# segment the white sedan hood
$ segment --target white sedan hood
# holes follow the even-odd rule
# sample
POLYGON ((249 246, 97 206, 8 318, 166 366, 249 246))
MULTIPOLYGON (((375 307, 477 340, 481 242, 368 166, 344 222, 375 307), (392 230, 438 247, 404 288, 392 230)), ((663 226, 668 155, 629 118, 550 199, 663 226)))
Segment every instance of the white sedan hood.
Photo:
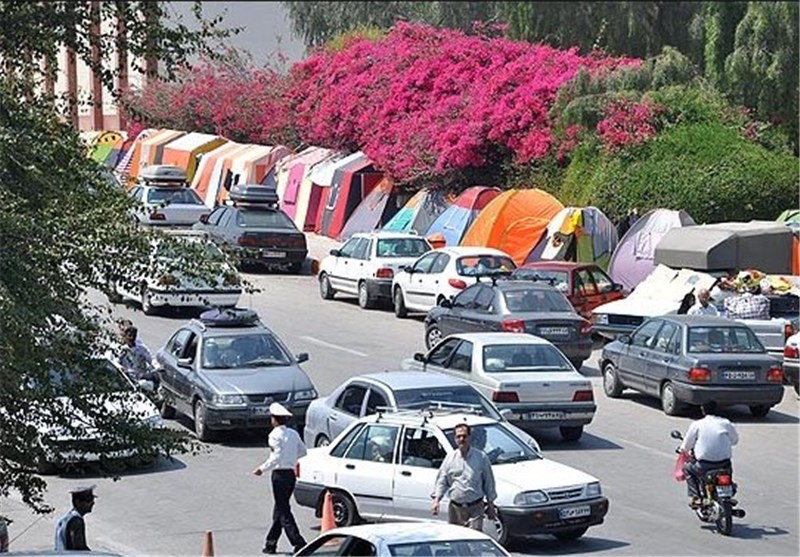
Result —
POLYGON ((501 484, 505 485, 516 493, 523 491, 559 489, 563 489, 568 486, 576 486, 599 481, 598 479, 584 472, 560 463, 546 459, 496 465, 492 466, 496 481, 498 494, 503 491, 501 484))

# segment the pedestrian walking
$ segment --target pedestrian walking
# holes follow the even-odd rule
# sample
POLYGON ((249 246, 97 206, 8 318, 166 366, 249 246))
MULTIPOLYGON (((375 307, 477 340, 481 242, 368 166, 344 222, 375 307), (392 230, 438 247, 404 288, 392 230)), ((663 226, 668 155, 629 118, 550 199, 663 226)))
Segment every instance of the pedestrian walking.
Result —
POLYGON ((432 505, 432 514, 438 516, 441 498, 445 495, 449 497, 448 523, 465 526, 482 531, 484 508, 488 519, 493 520, 496 516, 494 501, 496 497, 495 480, 489 459, 483 451, 470 445, 471 428, 467 423, 461 423, 455 427, 455 437, 457 448, 446 456, 438 472, 432 505))
POLYGON ((268 442, 271 451, 267 460, 253 471, 254 475, 259 476, 268 471, 272 470, 271 479, 274 501, 274 506, 272 524, 266 536, 265 544, 262 553, 275 554, 277 550, 277 544, 282 531, 285 532, 296 553, 307 543, 300 533, 290 506, 290 500, 295 487, 295 467, 299 459, 307 454, 306 447, 296 431, 286 425, 292 413, 279 403, 272 403, 269 409, 271 416, 272 430, 269 435, 268 442))
POLYGON ((94 492, 95 486, 77 488, 71 492, 72 509, 56 523, 55 534, 55 551, 59 552, 69 550, 86 551, 90 550, 86 542, 86 538, 84 516, 92 511, 95 498, 94 492))

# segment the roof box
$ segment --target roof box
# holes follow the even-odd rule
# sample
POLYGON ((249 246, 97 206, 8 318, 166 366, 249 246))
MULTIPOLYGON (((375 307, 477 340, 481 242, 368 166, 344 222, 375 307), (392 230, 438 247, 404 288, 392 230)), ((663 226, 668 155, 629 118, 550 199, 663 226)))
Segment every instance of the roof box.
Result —
POLYGON ((231 187, 228 197, 237 204, 267 205, 274 206, 279 203, 279 198, 275 187, 258 184, 236 184, 231 187))
POLYGON ((176 185, 181 185, 186 184, 187 180, 186 172, 181 168, 177 166, 167 165, 150 165, 141 170, 140 179, 147 183, 160 183, 176 185))
POLYGON ((214 327, 246 327, 258 324, 259 320, 259 316, 255 311, 243 308, 226 308, 224 309, 214 309, 203 312, 200 316, 200 321, 207 326, 214 327))

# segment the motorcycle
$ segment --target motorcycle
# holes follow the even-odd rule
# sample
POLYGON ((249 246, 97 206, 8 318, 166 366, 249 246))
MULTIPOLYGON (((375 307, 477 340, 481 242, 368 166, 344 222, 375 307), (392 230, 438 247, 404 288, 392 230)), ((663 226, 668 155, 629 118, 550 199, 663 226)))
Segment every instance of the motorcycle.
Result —
MULTIPOLYGON (((731 467, 707 470, 700 482, 701 499, 699 504, 691 505, 697 516, 702 522, 715 524, 718 532, 726 537, 732 533, 732 517, 743 518, 746 514, 743 509, 736 508, 738 502, 734 497, 737 492, 737 485, 733 480, 731 467)), ((692 460, 693 456, 682 453, 679 446, 676 450, 679 456, 676 465, 676 478, 680 481, 678 470, 687 459, 692 460)), ((683 440, 682 433, 674 429, 670 434, 673 439, 683 440)))

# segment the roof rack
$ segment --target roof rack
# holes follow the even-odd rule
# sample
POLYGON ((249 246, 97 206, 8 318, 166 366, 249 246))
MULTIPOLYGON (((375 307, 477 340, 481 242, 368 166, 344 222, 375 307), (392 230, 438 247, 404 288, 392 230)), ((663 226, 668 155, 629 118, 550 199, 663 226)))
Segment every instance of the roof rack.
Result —
POLYGON ((276 208, 279 202, 279 198, 275 186, 270 186, 258 184, 236 184, 231 187, 228 196, 235 206, 261 208, 276 208))
POLYGON ((506 270, 495 270, 469 275, 476 279, 476 282, 481 282, 481 279, 487 278, 491 279, 493 287, 499 279, 506 279, 510 278, 512 271, 506 270))
POLYGON ((482 415, 479 406, 465 403, 458 403, 447 401, 430 400, 420 403, 420 408, 412 408, 408 406, 398 408, 386 406, 379 406, 376 408, 377 412, 376 423, 381 421, 385 415, 390 415, 393 417, 422 419, 421 425, 427 424, 429 420, 435 417, 468 413, 474 415, 482 415))
POLYGON ((151 165, 145 167, 141 172, 139 177, 144 182, 149 185, 183 186, 187 184, 187 176, 185 171, 181 167, 170 165, 151 165))
POLYGON ((527 276, 524 272, 515 277, 510 277, 511 279, 516 280, 524 281, 541 282, 548 282, 551 286, 555 286, 558 281, 557 277, 543 277, 536 274, 532 276, 527 276))

